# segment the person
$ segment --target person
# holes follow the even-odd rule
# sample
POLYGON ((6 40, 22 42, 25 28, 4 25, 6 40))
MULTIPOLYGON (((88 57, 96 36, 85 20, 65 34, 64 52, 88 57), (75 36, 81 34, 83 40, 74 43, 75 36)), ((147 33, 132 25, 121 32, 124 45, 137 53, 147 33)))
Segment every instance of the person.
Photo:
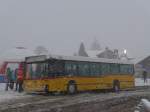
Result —
POLYGON ((17 72, 17 86, 16 84, 18 91, 18 92, 22 92, 23 90, 23 86, 22 88, 23 84, 23 69, 22 64, 20 64, 18 69, 17 72), (19 87, 18 88, 18 86, 19 86, 19 87))
POLYGON ((143 73, 143 77, 144 83, 147 83, 147 73, 144 69, 143 73))
POLYGON ((17 69, 13 70, 12 69, 12 73, 11 86, 12 90, 14 88, 14 84, 17 83, 17 72, 16 71, 17 69))
POLYGON ((7 79, 6 86, 5 90, 8 91, 9 88, 12 89, 11 87, 12 77, 12 72, 10 68, 8 67, 6 71, 6 75, 7 79))
POLYGON ((16 83, 15 87, 15 91, 18 91, 18 84, 19 86, 17 79, 17 75, 18 69, 15 69, 15 75, 14 73, 15 77, 15 85, 16 83))

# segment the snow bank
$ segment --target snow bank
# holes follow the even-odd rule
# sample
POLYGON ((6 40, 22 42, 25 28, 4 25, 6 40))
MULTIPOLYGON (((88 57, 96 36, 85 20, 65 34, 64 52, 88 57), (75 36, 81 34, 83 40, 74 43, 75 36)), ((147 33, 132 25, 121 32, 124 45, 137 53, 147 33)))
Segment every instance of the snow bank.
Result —
POLYGON ((150 102, 146 99, 142 99, 142 102, 145 110, 148 110, 145 112, 150 112, 150 102))
POLYGON ((150 79, 147 79, 147 83, 144 83, 144 80, 141 78, 136 78, 135 81, 135 86, 150 86, 150 79))
POLYGON ((3 92, 5 90, 6 84, 4 83, 0 83, 0 92, 3 92))

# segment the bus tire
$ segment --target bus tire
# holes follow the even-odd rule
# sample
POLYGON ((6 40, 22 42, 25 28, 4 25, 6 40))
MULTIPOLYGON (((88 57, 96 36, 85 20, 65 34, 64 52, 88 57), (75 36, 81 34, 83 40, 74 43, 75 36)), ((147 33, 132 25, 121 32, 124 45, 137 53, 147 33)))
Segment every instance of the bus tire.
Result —
POLYGON ((76 83, 69 83, 67 87, 67 93, 71 95, 75 94, 76 92, 77 94, 77 88, 76 83))
POLYGON ((117 80, 115 80, 113 84, 113 91, 115 92, 119 92, 120 90, 120 82, 117 80))

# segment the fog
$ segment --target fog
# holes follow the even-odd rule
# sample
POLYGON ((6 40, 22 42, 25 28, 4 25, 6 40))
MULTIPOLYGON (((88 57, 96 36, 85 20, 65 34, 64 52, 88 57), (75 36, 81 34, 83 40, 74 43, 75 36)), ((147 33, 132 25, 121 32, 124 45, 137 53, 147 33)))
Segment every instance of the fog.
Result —
POLYGON ((145 57, 149 55, 150 49, 150 37, 150 10, 149 6, 150 2, 149 0, 1 0, 0 3, 0 49, 1 53, 5 52, 5 51, 17 46, 23 46, 29 49, 34 49, 36 46, 41 45, 46 47, 52 53, 58 54, 71 55, 78 50, 81 41, 85 43, 87 49, 89 49, 90 45, 96 36, 103 49, 107 46, 113 49, 126 49, 132 57, 136 58, 145 57))

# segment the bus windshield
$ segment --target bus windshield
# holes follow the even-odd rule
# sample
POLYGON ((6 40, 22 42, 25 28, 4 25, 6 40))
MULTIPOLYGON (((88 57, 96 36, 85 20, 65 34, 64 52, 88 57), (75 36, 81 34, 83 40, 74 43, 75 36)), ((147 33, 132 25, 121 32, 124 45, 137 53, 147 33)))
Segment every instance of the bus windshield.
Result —
POLYGON ((43 78, 48 76, 48 63, 40 62, 36 63, 31 63, 27 64, 27 67, 26 70, 27 68, 26 79, 36 79, 43 78))

